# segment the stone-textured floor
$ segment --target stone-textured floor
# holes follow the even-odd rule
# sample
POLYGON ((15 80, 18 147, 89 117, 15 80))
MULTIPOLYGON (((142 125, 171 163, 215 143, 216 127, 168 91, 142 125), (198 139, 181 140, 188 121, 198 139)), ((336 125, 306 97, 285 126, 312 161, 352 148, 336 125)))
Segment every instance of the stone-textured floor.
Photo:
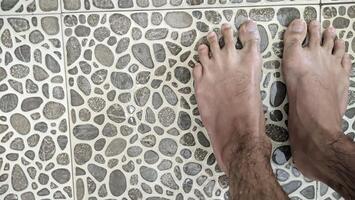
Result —
MULTIPOLYGON (((355 18, 355 4, 333 5, 320 6, 318 0, 302 0, 273 2, 268 0, 233 0, 229 1, 177 0, 122 0, 118 1, 104 0, 36 0, 32 1, 0 0, 0 199, 91 199, 178 199, 228 199, 228 180, 216 164, 207 135, 200 120, 195 99, 191 74, 192 67, 198 60, 196 49, 198 44, 206 42, 206 35, 210 30, 219 33, 220 25, 225 22, 237 27, 248 17, 256 21, 262 37, 261 49, 264 60, 263 68, 262 95, 267 123, 267 133, 273 142, 272 165, 278 180, 292 199, 340 199, 339 195, 323 184, 304 178, 292 164, 286 124, 288 108, 285 86, 280 73, 282 52, 282 34, 289 22, 296 18, 302 18, 306 20, 321 20, 324 28, 331 24, 338 29, 339 37, 346 39, 349 51, 355 56, 354 26, 355 18), (299 4, 294 6, 284 4, 299 4)), ((350 105, 344 121, 344 130, 353 138, 355 92, 350 92, 350 105)))

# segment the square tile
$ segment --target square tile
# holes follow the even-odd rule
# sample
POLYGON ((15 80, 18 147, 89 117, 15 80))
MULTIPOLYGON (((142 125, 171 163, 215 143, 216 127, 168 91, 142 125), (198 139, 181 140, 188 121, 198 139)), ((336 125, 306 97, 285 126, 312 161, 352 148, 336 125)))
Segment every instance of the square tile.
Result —
POLYGON ((19 14, 28 14, 47 13, 60 13, 61 9, 60 8, 60 0, 0 0, 0 15, 13 15, 15 16, 19 14))
POLYGON ((0 17, 0 152, 0 199, 72 199, 72 185, 71 160, 66 91, 60 17, 59 15, 49 15, 45 16, 7 17, 0 17))
POLYGON ((184 9, 212 7, 219 7, 242 6, 254 6, 281 5, 285 5, 318 4, 320 3, 320 0, 281 0, 277 1, 271 0, 117 0, 119 1, 111 0, 62 0, 62 7, 64 12, 86 11, 90 11, 111 10, 111 11, 118 10, 140 10, 163 9, 172 9, 176 8, 180 9, 184 9))
POLYGON ((66 60, 69 101, 71 136, 76 196, 78 200, 91 198, 127 198, 138 199, 142 197, 149 199, 184 199, 189 197, 203 199, 228 199, 228 180, 216 164, 207 134, 200 120, 195 98, 191 73, 192 68, 197 61, 196 51, 198 44, 206 42, 206 34, 213 29, 219 34, 220 24, 227 22, 237 27, 248 18, 257 21, 262 40, 261 47, 264 62, 263 69, 262 94, 267 120, 267 133, 273 141, 272 165, 283 188, 295 199, 299 198, 316 199, 316 182, 305 179, 291 163, 291 154, 286 127, 287 112, 286 88, 280 73, 282 52, 282 34, 289 22, 296 18, 302 18, 308 21, 318 19, 319 6, 277 7, 254 8, 189 10, 169 11, 142 11, 138 12, 67 14, 62 17, 66 60))

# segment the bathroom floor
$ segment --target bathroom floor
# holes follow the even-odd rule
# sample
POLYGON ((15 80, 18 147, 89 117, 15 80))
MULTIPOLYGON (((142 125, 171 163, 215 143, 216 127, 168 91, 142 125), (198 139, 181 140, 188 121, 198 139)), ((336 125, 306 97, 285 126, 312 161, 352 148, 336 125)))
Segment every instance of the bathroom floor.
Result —
MULTIPOLYGON (((283 43, 282 34, 289 22, 296 18, 321 21, 324 29, 330 25, 337 28, 338 36, 346 41, 348 51, 355 57, 355 2, 348 0, 337 1, 325 0, 322 4, 317 0, 218 0, 17 0, 0 0, 0 199, 8 200, 17 199, 25 200, 40 199, 132 199, 165 200, 228 199, 228 179, 217 166, 207 134, 201 122, 195 100, 191 70, 197 61, 196 50, 198 45, 206 42, 206 35, 210 30, 219 33, 220 24, 227 22, 237 28, 247 17, 256 20, 262 38, 261 49, 264 62, 261 86, 266 120, 266 133, 273 142, 272 165, 279 182, 292 199, 341 199, 339 195, 324 184, 306 178, 293 166, 286 125, 288 108, 285 85, 280 72, 283 43)), ((354 139, 355 93, 355 76, 352 77, 349 106, 343 125, 346 134, 354 139)))

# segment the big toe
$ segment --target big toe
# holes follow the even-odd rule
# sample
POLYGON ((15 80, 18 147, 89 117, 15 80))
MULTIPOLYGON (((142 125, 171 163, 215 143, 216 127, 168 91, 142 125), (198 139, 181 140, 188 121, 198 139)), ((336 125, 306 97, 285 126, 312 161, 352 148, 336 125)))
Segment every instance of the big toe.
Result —
POLYGON ((243 46, 243 50, 244 49, 247 51, 259 51, 260 43, 260 35, 255 22, 250 20, 249 20, 243 24, 242 25, 239 30, 239 38, 243 46))
POLYGON ((292 22, 291 23, 287 29, 284 35, 284 39, 285 51, 293 47, 302 47, 302 44, 307 34, 307 28, 305 21, 298 19, 297 19, 292 22))

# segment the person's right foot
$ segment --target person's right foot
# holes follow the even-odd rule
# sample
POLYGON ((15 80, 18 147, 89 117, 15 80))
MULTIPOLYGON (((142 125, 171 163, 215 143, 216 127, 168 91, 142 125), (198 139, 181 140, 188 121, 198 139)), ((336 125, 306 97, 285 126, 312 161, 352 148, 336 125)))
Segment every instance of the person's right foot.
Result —
POLYGON ((305 22, 301 20, 296 20, 291 23, 284 36, 283 72, 287 87, 287 91, 289 100, 289 114, 288 125, 290 136, 291 147, 295 164, 306 176, 320 179, 326 173, 323 169, 326 161, 326 155, 329 150, 330 145, 337 141, 342 133, 341 127, 342 121, 342 117, 346 109, 348 98, 349 76, 351 69, 351 61, 349 57, 345 52, 345 45, 343 40, 336 39, 335 29, 331 27, 324 31, 323 39, 320 30, 320 24, 315 21, 311 22, 308 28, 308 32, 310 37, 309 44, 305 47, 301 46, 307 34, 307 26, 305 22))

